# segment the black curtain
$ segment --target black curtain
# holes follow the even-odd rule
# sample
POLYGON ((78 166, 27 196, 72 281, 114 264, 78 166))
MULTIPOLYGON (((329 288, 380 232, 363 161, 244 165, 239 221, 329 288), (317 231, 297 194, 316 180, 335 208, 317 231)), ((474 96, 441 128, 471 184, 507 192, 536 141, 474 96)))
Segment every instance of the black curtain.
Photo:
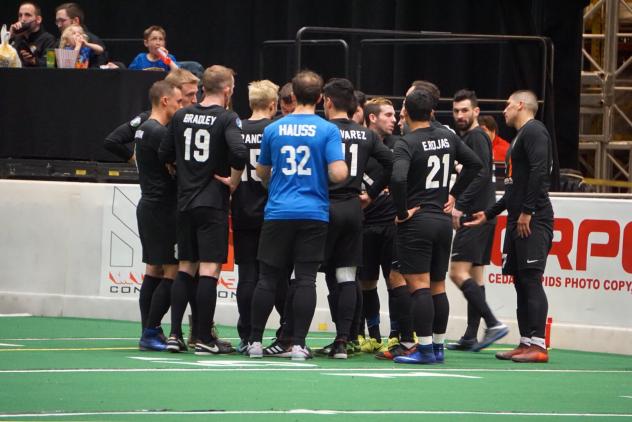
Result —
MULTIPOLYGON (((294 39, 297 30, 304 26, 319 26, 520 35, 541 35, 550 37, 555 47, 554 70, 548 117, 544 119, 556 139, 561 167, 577 168, 577 161, 582 15, 587 0, 477 0, 396 0, 392 1, 374 0, 248 0, 189 2, 170 0, 78 0, 86 13, 86 23, 91 31, 103 38, 142 38, 143 30, 154 23, 167 29, 167 46, 178 60, 195 60, 206 66, 217 63, 233 67, 238 73, 234 102, 236 111, 243 116, 248 116, 247 83, 259 76, 258 52, 264 39, 294 39)), ((539 69, 541 65, 537 45, 524 43, 467 46, 373 47, 363 52, 362 90, 376 94, 401 95, 413 79, 429 79, 441 88, 442 96, 449 97, 458 89, 466 87, 476 90, 480 97, 504 99, 514 90, 527 88, 537 90, 543 82, 539 69)), ((327 77, 340 76, 343 70, 342 52, 334 47, 305 47, 303 64, 327 77)), ((280 84, 286 82, 295 69, 292 49, 275 48, 266 50, 264 61, 264 76, 280 84)), ((142 41, 109 43, 111 59, 129 63, 135 54, 144 50, 142 41)), ((45 28, 58 36, 54 21, 54 8, 63 1, 41 0, 45 28)), ((19 1, 0 1, 0 20, 11 24, 15 19, 19 1)), ((358 64, 353 58, 358 48, 358 37, 346 37, 352 48, 352 71, 358 64)), ((503 127, 501 115, 496 114, 503 136, 512 137, 511 132, 503 127)), ((492 112, 503 108, 501 104, 485 109, 492 112)), ((449 114, 443 114, 441 120, 451 121, 449 114)), ((444 110, 449 110, 449 104, 443 104, 444 110)))

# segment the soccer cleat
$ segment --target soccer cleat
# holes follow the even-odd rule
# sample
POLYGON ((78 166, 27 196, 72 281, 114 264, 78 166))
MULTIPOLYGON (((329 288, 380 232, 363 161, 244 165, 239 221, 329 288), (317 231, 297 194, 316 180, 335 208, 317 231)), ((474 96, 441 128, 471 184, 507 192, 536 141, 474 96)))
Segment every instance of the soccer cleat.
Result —
POLYGON ((523 352, 512 356, 511 361, 519 363, 547 363, 549 359, 548 358, 548 351, 538 346, 532 344, 528 349, 523 350, 523 352))
POLYGON ((523 353, 527 349, 531 346, 521 343, 516 347, 516 348, 509 351, 501 352, 496 353, 495 357, 500 360, 511 360, 513 356, 523 353))
POLYGON ((325 346, 315 351, 315 354, 319 356, 328 356, 334 345, 333 341, 332 343, 328 344, 325 346))
POLYGON ((411 354, 415 352, 416 350, 415 346, 408 348, 399 343, 392 348, 385 351, 379 352, 374 356, 378 359, 385 360, 392 360, 396 357, 401 356, 406 356, 411 354))
POLYGON ((369 338, 365 340, 365 342, 360 345, 361 351, 367 353, 373 353, 385 351, 387 349, 385 345, 381 342, 379 342, 374 338, 369 338))
POLYGON ((347 351, 347 344, 348 343, 343 340, 338 340, 334 341, 333 346, 328 355, 330 358, 339 359, 347 359, 348 356, 347 351))
POLYGON ((490 328, 485 329, 485 334, 482 340, 474 345, 471 349, 473 352, 477 352, 489 346, 495 342, 506 336, 510 332, 507 326, 502 323, 498 325, 490 328))
POLYGON ((362 335, 358 335, 357 339, 355 343, 356 344, 359 346, 359 352, 363 351, 362 350, 363 345, 367 342, 367 339, 362 335))
POLYGON ((226 344, 218 342, 217 340, 211 340, 208 344, 200 341, 196 344, 195 350, 195 354, 198 355, 224 354, 229 354, 235 352, 235 348, 232 347, 232 345, 227 346, 226 344))
POLYGON ((397 337, 389 337, 387 343, 386 348, 389 350, 399 344, 399 338, 397 337))
POLYGON ((449 343, 445 346, 448 350, 461 351, 471 351, 473 346, 477 344, 477 340, 475 339, 470 339, 463 337, 462 337, 455 343, 449 343))
POLYGON ((406 356, 398 356, 393 359, 395 363, 416 364, 433 364, 437 363, 435 355, 432 344, 426 345, 422 345, 418 344, 415 352, 406 356))
POLYGON ((145 328, 139 342, 139 350, 144 351, 162 351, 166 350, 167 346, 162 330, 159 326, 158 328, 145 328))
POLYGON ((166 346, 166 350, 173 353, 185 352, 188 350, 187 346, 182 338, 183 337, 179 337, 172 335, 167 339, 166 346))
POLYGON ((361 353, 361 350, 360 341, 356 339, 357 340, 352 340, 352 341, 348 343, 348 354, 357 354, 361 353))
POLYGON ((263 348, 261 342, 252 342, 254 343, 249 343, 247 347, 247 353, 250 358, 262 358, 263 356, 263 348))
POLYGON ((232 347, 232 344, 228 341, 220 339, 218 331, 214 321, 211 324, 211 339, 212 339, 221 344, 225 347, 232 347))
POLYGON ((274 357, 287 358, 291 357, 291 349, 289 346, 285 346, 276 339, 271 345, 263 349, 263 355, 266 357, 274 357))
POLYGON ((293 345, 291 351, 291 359, 297 361, 302 361, 307 359, 311 359, 313 358, 312 354, 310 350, 306 345, 305 347, 298 345, 293 345))
POLYGON ((436 363, 444 363, 445 358, 444 355, 444 345, 442 344, 433 343, 433 349, 435 357, 436 363))
POLYGON ((240 340, 240 342, 237 347, 236 350, 237 353, 242 354, 247 354, 248 347, 248 343, 246 341, 242 340, 240 340))

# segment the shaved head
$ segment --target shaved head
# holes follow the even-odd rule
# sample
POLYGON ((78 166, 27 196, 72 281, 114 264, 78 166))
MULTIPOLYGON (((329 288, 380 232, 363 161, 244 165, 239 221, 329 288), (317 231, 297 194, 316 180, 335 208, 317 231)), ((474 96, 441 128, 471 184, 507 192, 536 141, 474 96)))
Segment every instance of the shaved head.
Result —
POLYGON ((524 105, 524 107, 535 115, 538 110, 538 102, 537 97, 532 91, 526 90, 521 90, 513 93, 509 98, 517 102, 522 102, 524 105))

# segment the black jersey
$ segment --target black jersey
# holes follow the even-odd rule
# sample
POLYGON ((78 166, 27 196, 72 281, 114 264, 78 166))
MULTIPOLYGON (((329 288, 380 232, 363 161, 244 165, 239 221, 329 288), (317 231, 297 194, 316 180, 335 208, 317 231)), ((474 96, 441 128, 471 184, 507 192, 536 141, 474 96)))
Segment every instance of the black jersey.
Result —
POLYGON ((476 127, 465 133, 462 137, 463 142, 471 149, 475 152, 483 164, 483 166, 479 172, 479 177, 475 178, 461 195, 456 202, 456 208, 461 211, 467 214, 472 214, 476 212, 486 210, 496 202, 495 194, 493 152, 491 141, 485 132, 480 127, 476 127))
POLYGON ((341 198, 356 197, 361 193, 363 179, 369 158, 373 158, 383 169, 382 176, 372 188, 374 196, 387 185, 391 175, 393 158, 390 149, 384 145, 374 132, 346 118, 329 120, 339 128, 345 161, 349 170, 349 177, 341 183, 330 183, 329 190, 330 198, 341 198))
POLYGON ((168 129, 157 121, 153 119, 148 119, 136 129, 134 138, 136 142, 135 148, 136 162, 139 174, 139 180, 141 191, 141 199, 146 201, 175 203, 176 199, 176 183, 167 170, 164 163, 159 159, 158 152, 161 143, 168 135, 168 129))
POLYGON ((215 175, 226 177, 230 176, 230 168, 243 169, 246 161, 247 149, 241 137, 241 121, 235 113, 217 105, 205 106, 195 104, 175 112, 169 128, 169 134, 160 146, 160 158, 165 162, 171 163, 175 161, 178 186, 178 209, 182 211, 198 207, 210 207, 222 210, 228 210, 229 190, 227 186, 214 178, 215 175))
POLYGON ((521 213, 541 215, 546 218, 553 218, 553 212, 548 193, 553 162, 552 157, 552 143, 549 133, 544 124, 537 120, 531 119, 518 132, 512 142, 506 156, 506 167, 505 192, 502 198, 490 209, 486 213, 487 219, 492 218, 506 209, 508 213, 508 220, 516 221, 521 213))
POLYGON ((451 218, 442 211, 450 193, 457 199, 482 168, 482 164, 474 152, 466 146, 460 138, 448 129, 432 127, 420 128, 400 138, 396 143, 394 150, 395 162, 391 182, 391 190, 399 218, 407 218, 407 210, 417 206, 421 206, 421 212, 439 214, 451 218), (455 160, 463 165, 460 177, 450 191, 449 184, 455 160))
MULTIPOLYGON (((364 210, 364 225, 378 225, 388 223, 393 223, 396 216, 396 209, 388 189, 384 189, 385 172, 381 164, 377 162, 374 158, 370 158, 367 165, 363 179, 363 188, 372 199, 372 202, 364 210)), ((393 136, 389 136, 384 139, 384 145, 392 152, 397 137, 393 136)))
POLYGON ((261 183, 261 179, 256 174, 256 167, 260 151, 261 138, 265 127, 273 121, 269 119, 262 119, 258 120, 246 120, 242 121, 242 137, 248 150, 248 159, 239 185, 232 196, 231 205, 231 209, 233 230, 258 228, 262 225, 265 205, 267 200, 267 191, 261 183))
POLYGON ((141 113, 128 122, 122 124, 107 135, 104 141, 104 148, 118 157, 126 161, 129 161, 133 155, 133 150, 126 145, 133 143, 136 129, 149 118, 151 111, 149 110, 141 113))

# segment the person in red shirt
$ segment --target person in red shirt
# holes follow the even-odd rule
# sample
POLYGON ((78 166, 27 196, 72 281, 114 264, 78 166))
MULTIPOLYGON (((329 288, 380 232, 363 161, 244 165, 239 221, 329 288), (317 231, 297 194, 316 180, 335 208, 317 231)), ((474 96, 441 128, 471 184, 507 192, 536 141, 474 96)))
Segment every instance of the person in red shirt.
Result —
POLYGON ((479 126, 483 129, 492 141, 493 153, 493 158, 494 162, 504 162, 507 151, 510 145, 509 143, 498 135, 498 126, 493 116, 489 115, 480 115, 478 119, 479 126))

